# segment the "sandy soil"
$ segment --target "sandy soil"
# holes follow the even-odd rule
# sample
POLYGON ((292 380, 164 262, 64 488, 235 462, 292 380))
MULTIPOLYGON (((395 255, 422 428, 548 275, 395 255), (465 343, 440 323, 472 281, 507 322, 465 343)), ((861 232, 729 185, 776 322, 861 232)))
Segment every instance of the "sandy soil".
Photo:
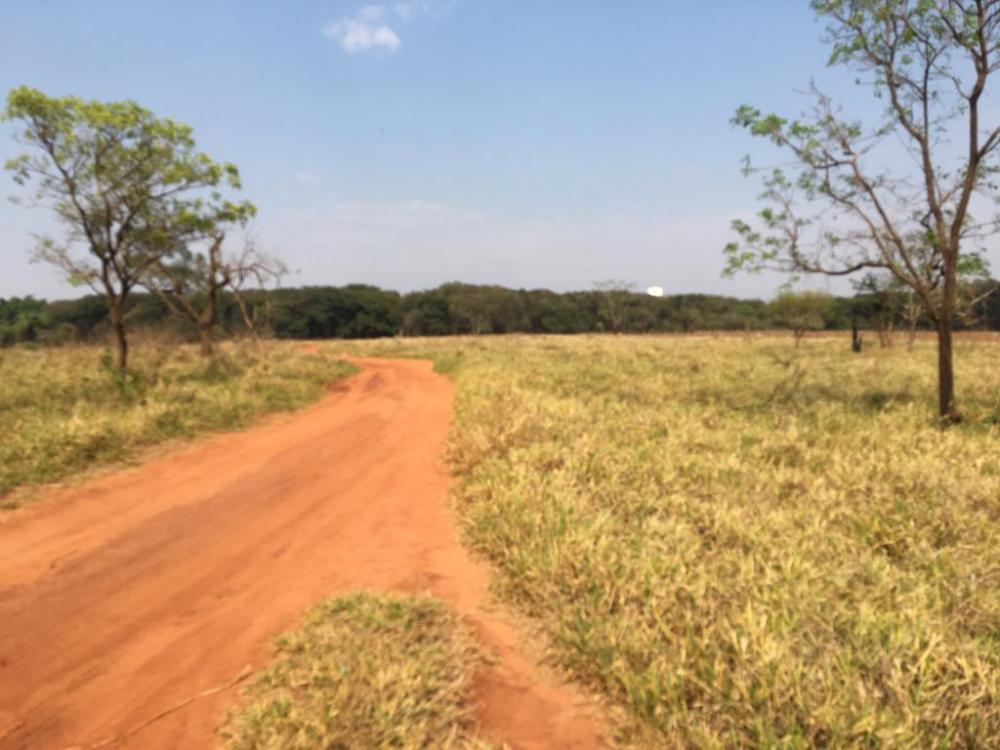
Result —
POLYGON ((0 517, 0 748, 210 748, 218 745, 217 728, 238 687, 209 692, 228 684, 248 666, 259 667, 270 659, 272 636, 290 627, 310 604, 335 592, 362 588, 433 593, 455 604, 498 658, 478 676, 476 701, 483 736, 523 749, 601 748, 606 730, 596 706, 541 667, 518 627, 487 595, 488 570, 462 549, 446 499, 449 478, 441 457, 453 398, 453 385, 424 362, 359 360, 363 372, 337 385, 322 402, 295 414, 274 418, 249 431, 216 436, 136 468, 47 492, 39 502, 0 517))

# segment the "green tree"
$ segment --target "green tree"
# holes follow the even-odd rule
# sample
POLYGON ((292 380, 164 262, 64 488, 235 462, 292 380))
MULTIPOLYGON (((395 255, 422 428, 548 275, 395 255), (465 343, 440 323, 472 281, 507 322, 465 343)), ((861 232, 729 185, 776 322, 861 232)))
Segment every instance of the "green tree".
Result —
POLYGON ((407 294, 402 301, 403 331, 407 336, 438 336, 453 333, 448 296, 442 289, 438 289, 418 291, 407 294))
POLYGON ((697 301, 688 301, 679 306, 676 313, 675 318, 682 332, 686 334, 695 331, 705 328, 705 317, 702 308, 698 306, 697 301))
POLYGON ((22 298, 15 297, 7 299, 0 298, 0 345, 8 345, 25 342, 32 342, 37 340, 41 331, 51 324, 51 317, 45 309, 45 303, 30 296, 22 298))
POLYGON ((772 142, 794 158, 794 173, 774 169, 764 180, 766 206, 755 226, 741 220, 733 223, 740 240, 727 246, 728 270, 770 268, 788 272, 844 275, 868 269, 884 269, 913 291, 938 331, 939 414, 948 422, 959 419, 954 390, 952 336, 958 310, 960 273, 971 264, 980 263, 981 238, 997 230, 997 220, 981 221, 972 217, 973 197, 979 192, 995 198, 1000 125, 983 117, 983 102, 992 76, 1000 67, 1000 0, 812 0, 812 7, 828 24, 828 40, 832 46, 831 65, 847 66, 887 104, 885 118, 869 127, 849 118, 826 94, 812 86, 813 110, 799 120, 789 120, 746 105, 739 108, 732 122, 772 142), (909 159, 893 153, 901 142, 909 159))
POLYGON ((238 169, 232 164, 219 164, 196 149, 191 127, 157 116, 133 101, 103 103, 72 97, 55 98, 25 86, 10 91, 3 118, 24 124, 18 139, 31 150, 5 164, 20 186, 33 186, 33 203, 53 210, 66 232, 61 240, 43 236, 35 249, 35 257, 60 268, 74 284, 85 284, 104 296, 117 348, 117 369, 126 371, 128 350, 125 315, 127 297, 155 264, 175 254, 196 237, 209 237, 219 224, 244 222, 256 209, 248 202, 235 203, 222 198, 220 187, 240 188, 238 169))
POLYGON ((780 325, 792 330, 797 348, 806 332, 823 329, 825 317, 832 305, 833 297, 827 293, 816 291, 793 291, 787 290, 778 294, 768 307, 773 319, 780 325))
POLYGON ((440 287, 448 296, 449 315, 452 321, 460 325, 464 331, 476 334, 505 332, 518 329, 520 323, 521 313, 516 292, 496 286, 449 283, 440 287))
POLYGON ((601 295, 603 302, 603 307, 602 311, 606 316, 610 324, 611 330, 617 335, 622 332, 626 314, 626 307, 635 294, 635 283, 626 281, 611 279, 594 282, 594 289, 601 295))

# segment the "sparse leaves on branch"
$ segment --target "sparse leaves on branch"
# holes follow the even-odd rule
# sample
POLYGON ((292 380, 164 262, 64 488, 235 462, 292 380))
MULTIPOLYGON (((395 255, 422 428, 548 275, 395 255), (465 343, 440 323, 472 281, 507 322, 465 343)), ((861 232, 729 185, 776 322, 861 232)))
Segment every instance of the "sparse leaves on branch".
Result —
POLYGON ((798 119, 788 119, 745 104, 735 112, 732 124, 772 143, 792 159, 792 166, 764 173, 762 199, 766 206, 753 223, 740 220, 732 225, 738 239, 726 246, 727 272, 776 270, 794 275, 812 273, 837 276, 882 269, 912 290, 939 333, 939 406, 942 417, 956 420, 951 357, 951 332, 957 312, 961 279, 984 267, 983 240, 1000 229, 996 213, 1000 142, 1000 124, 986 118, 990 78, 1000 67, 1000 0, 813 0, 812 7, 827 22, 832 64, 847 67, 886 105, 884 117, 869 126, 854 119, 814 84, 810 86, 811 109, 798 119))
POLYGON ((189 244, 181 245, 175 253, 160 259, 149 268, 142 280, 142 284, 159 297, 172 313, 191 322, 198 329, 202 354, 211 355, 214 351, 214 330, 217 322, 220 292, 227 290, 233 293, 248 331, 256 340, 256 327, 245 302, 243 291, 252 286, 263 288, 270 282, 277 282, 288 270, 280 260, 261 251, 252 239, 247 238, 239 252, 226 251, 226 235, 220 231, 199 246, 189 244))

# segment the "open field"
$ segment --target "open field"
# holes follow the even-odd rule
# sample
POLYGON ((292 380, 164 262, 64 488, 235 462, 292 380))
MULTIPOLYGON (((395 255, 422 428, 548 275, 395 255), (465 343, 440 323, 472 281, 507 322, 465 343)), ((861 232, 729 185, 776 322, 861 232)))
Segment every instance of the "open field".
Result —
POLYGON ((851 355, 845 339, 807 339, 796 353, 789 338, 619 337, 508 337, 337 345, 335 349, 433 357, 459 386, 449 460, 461 480, 455 493, 468 542, 498 566, 500 592, 546 628, 554 659, 628 711, 620 739, 640 747, 1000 747, 1000 346, 965 341, 957 349, 959 401, 967 422, 943 431, 934 423, 934 348, 928 343, 851 355))
POLYGON ((205 361, 193 347, 161 347, 150 344, 137 347, 131 372, 123 378, 109 368, 107 354, 97 346, 36 349, 18 347, 0 352, 0 504, 14 505, 19 499, 3 496, 18 486, 54 481, 92 467, 133 457, 138 449, 170 438, 245 425, 253 417, 266 412, 296 408, 320 397, 328 383, 355 370, 349 363, 302 351, 292 344, 268 344, 259 350, 249 345, 228 344, 220 356, 205 361))
MULTIPOLYGON (((254 412, 304 403, 343 371, 341 353, 430 358, 454 380, 456 399, 447 455, 465 541, 495 565, 497 593, 539 627, 552 660, 610 702, 621 747, 1000 747, 1000 346, 961 340, 956 353, 963 424, 942 430, 934 418, 934 350, 931 342, 852 354, 844 337, 808 337, 798 350, 787 336, 483 337, 273 346, 259 359, 239 350, 208 366, 186 350, 161 360, 143 356, 145 378, 108 393, 96 350, 17 350, 4 356, 5 406, 36 431, 5 430, 5 446, 79 429, 91 414, 105 434, 151 439, 238 422, 254 412), (175 408, 184 431, 153 430, 175 408)), ((603 730, 573 695, 539 673, 508 624, 483 611, 487 574, 464 556, 441 500, 449 483, 438 464, 453 388, 424 364, 371 362, 312 409, 243 434, 223 435, 138 468, 57 491, 61 499, 15 510, 0 528, 0 661, 7 660, 0 686, 0 747, 103 741, 267 658, 270 637, 292 626, 307 606, 341 590, 428 593, 449 602, 465 623, 425 599, 336 599, 311 612, 231 715, 232 746, 287 746, 294 737, 381 731, 375 718, 387 716, 415 747, 427 727, 448 726, 457 746, 508 740, 511 747, 596 747, 603 730), (463 627, 498 661, 487 679, 475 672, 463 627), (331 665, 362 654, 349 680, 329 677, 331 665), (378 680, 391 674, 424 686, 403 695, 378 680), (397 613, 414 626, 412 645, 398 631, 397 613), (337 721, 315 712, 317 700, 343 714, 337 721), (63 643, 56 660, 41 644, 63 643), (94 623, 81 638, 78 621, 94 623)), ((224 691, 142 729, 124 747, 166 747, 206 741, 233 697, 224 691)), ((88 463, 75 454, 52 471, 63 477, 88 463)))

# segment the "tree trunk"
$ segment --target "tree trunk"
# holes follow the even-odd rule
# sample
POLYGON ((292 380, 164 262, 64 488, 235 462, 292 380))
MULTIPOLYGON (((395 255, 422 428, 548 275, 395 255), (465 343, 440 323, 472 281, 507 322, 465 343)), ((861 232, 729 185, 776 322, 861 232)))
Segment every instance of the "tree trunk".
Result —
POLYGON ((960 420, 955 406, 954 395, 953 360, 952 343, 952 332, 950 326, 942 323, 938 330, 938 370, 939 414, 943 420, 952 422, 960 420))
POLYGON ((119 372, 124 375, 127 369, 128 351, 128 345, 121 300, 109 300, 109 308, 108 306, 109 319, 115 338, 117 352, 116 367, 119 372))
POLYGON ((953 364, 952 335, 952 320, 946 321, 942 319, 938 327, 938 378, 939 414, 942 420, 948 422, 959 422, 961 417, 955 406, 953 364))
POLYGON ((199 325, 200 353, 204 356, 211 356, 214 352, 214 340, 213 323, 209 321, 200 320, 199 325))
MULTIPOLYGON (((258 334, 256 324, 247 307, 246 303, 240 290, 234 288, 233 292, 237 302, 240 313, 247 331, 251 337, 251 339, 255 345, 259 344, 258 334)), ((404 319, 404 325, 406 325, 405 318, 404 319)))
POLYGON ((206 306, 199 316, 197 322, 199 330, 200 344, 200 353, 205 357, 214 355, 214 325, 216 321, 217 299, 218 291, 213 278, 207 291, 206 306))
POLYGON ((863 348, 863 341, 858 326, 856 317, 852 317, 852 340, 851 345, 853 353, 860 353, 863 348))
POLYGON ((891 348, 893 343, 893 323, 883 318, 879 318, 876 323, 879 340, 881 348, 891 348))
POLYGON ((952 423, 960 421, 961 417, 955 406, 952 339, 957 293, 957 270, 955 262, 948 263, 946 255, 947 266, 944 281, 943 298, 937 323, 938 337, 938 379, 939 415, 943 421, 952 423))

